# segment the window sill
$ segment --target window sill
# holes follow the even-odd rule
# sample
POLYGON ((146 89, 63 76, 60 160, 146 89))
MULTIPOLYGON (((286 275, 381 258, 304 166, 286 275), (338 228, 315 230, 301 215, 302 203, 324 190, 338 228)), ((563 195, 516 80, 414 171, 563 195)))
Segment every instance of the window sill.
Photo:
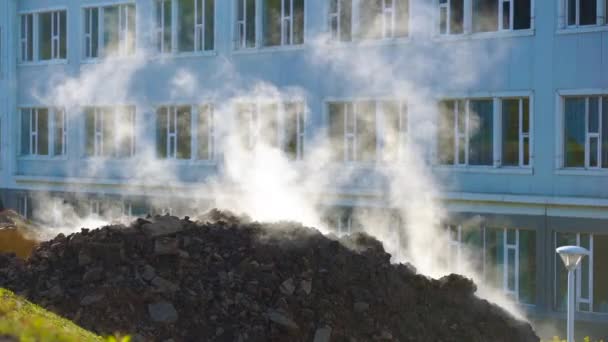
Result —
POLYGON ((214 160, 206 160, 184 159, 174 159, 160 158, 156 160, 158 160, 162 163, 172 164, 180 166, 186 165, 189 166, 216 166, 218 161, 214 160))
POLYGON ((326 45, 331 48, 345 48, 362 47, 385 46, 389 46, 394 45, 405 44, 410 43, 411 39, 408 35, 407 37, 386 38, 374 39, 361 39, 349 41, 345 41, 329 40, 326 45))
POLYGON ((68 160, 67 156, 63 155, 61 156, 18 156, 18 161, 66 161, 68 160))
POLYGON ((233 54, 240 54, 263 53, 269 53, 280 52, 297 51, 304 50, 306 44, 298 44, 296 45, 292 45, 270 46, 266 46, 253 48, 243 49, 233 49, 233 54))
POLYGON ((504 167, 482 166, 462 166, 440 165, 436 165, 432 167, 434 171, 445 172, 475 173, 507 174, 514 174, 531 175, 534 173, 532 167, 504 167))
POLYGON ((65 59, 57 59, 55 60, 38 61, 28 62, 20 62, 19 61, 18 66, 40 66, 59 65, 67 65, 69 60, 65 59))
POLYGON ((133 55, 117 56, 105 57, 89 58, 85 58, 81 59, 81 64, 98 64, 106 62, 120 62, 131 61, 135 60, 137 56, 134 53, 133 55))
POLYGON ((556 175, 571 176, 608 176, 608 169, 594 169, 572 168, 565 168, 563 169, 557 169, 555 172, 556 175))
POLYGON ((578 34, 582 33, 586 33, 599 32, 608 31, 608 25, 600 25, 602 26, 594 25, 588 25, 590 26, 569 27, 558 29, 556 32, 557 35, 578 34))
POLYGON ((163 53, 157 53, 149 58, 152 60, 163 60, 185 58, 190 58, 211 57, 219 55, 216 50, 209 50, 211 51, 188 52, 163 53))
POLYGON ((488 32, 484 32, 464 34, 438 35, 433 36, 433 41, 442 42, 458 41, 467 40, 490 39, 499 38, 520 37, 535 36, 535 29, 523 29, 521 30, 497 31, 488 32))

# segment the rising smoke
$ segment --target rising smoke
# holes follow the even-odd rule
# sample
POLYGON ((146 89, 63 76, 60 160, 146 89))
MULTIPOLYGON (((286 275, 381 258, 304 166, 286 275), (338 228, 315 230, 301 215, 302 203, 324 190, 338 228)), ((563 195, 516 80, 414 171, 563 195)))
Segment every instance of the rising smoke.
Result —
MULTIPOLYGON (((263 76, 256 77, 256 71, 242 72, 237 57, 216 56, 213 63, 218 67, 203 77, 186 62, 176 69, 178 62, 153 58, 154 53, 141 48, 134 58, 107 59, 98 63, 85 65, 75 74, 56 74, 47 83, 48 92, 32 91, 42 105, 66 108, 70 122, 82 123, 82 106, 132 105, 137 108, 135 156, 125 160, 87 158, 84 167, 65 170, 68 180, 64 191, 78 194, 84 200, 88 191, 109 195, 149 197, 155 207, 171 207, 170 198, 187 198, 191 206, 182 209, 192 216, 213 206, 246 214, 259 221, 290 220, 317 227, 324 232, 335 231, 327 219, 327 209, 330 204, 354 205, 351 216, 368 232, 382 241, 395 262, 411 262, 420 272, 436 278, 454 270, 473 277, 480 286, 479 295, 498 303, 520 317, 517 307, 497 291, 486 285, 465 253, 457 267, 448 263, 446 232, 440 225, 447 214, 440 200, 441 186, 452 180, 438 178, 433 174, 431 165, 435 159, 437 128, 437 100, 440 95, 464 95, 467 90, 475 89, 481 77, 487 77, 509 51, 503 41, 499 47, 472 41, 462 41, 457 44, 433 41, 424 22, 433 8, 421 6, 411 20, 410 29, 412 37, 402 46, 387 42, 357 42, 335 46, 325 34, 307 38, 306 47, 297 53, 306 56, 301 65, 291 64, 301 70, 317 70, 327 84, 320 83, 318 89, 309 89, 297 85, 279 88, 263 76), (329 140, 325 116, 306 101, 324 101, 315 97, 319 92, 339 99, 346 94, 352 98, 399 99, 407 103, 409 130, 397 163, 387 163, 382 160, 369 164, 336 163, 329 140), (214 104, 216 157, 214 164, 157 159, 154 128, 155 106, 165 104, 206 104, 214 104), (306 119, 306 135, 303 159, 295 161, 289 159, 280 146, 264 139, 277 122, 259 120, 252 147, 244 148, 235 108, 244 103, 288 103, 303 100, 306 119), (120 187, 85 188, 75 179, 115 180, 120 187), (146 96, 130 97, 139 86, 159 95, 157 88, 171 90, 161 93, 162 103, 154 103, 146 96), (155 80, 166 78, 162 85, 140 84, 145 73, 157 73, 155 80), (217 87, 209 91, 209 82, 217 87)), ((50 234, 73 231, 82 227, 98 227, 110 219, 91 214, 82 218, 72 206, 47 194, 41 194, 34 216, 43 221, 50 234)), ((378 151, 383 151, 382 145, 401 141, 398 133, 387 131, 382 135, 378 151)), ((130 127, 119 127, 115 133, 119 136, 131 134, 130 127)), ((77 149, 79 141, 69 141, 68 149, 77 149)))

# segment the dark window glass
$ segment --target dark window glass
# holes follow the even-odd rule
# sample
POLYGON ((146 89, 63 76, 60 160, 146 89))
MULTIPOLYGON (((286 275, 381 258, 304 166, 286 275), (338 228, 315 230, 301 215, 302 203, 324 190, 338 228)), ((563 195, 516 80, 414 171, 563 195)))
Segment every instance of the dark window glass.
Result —
POLYGON ((265 0, 265 3, 263 19, 264 45, 267 46, 275 46, 281 44, 281 0, 265 0))
POLYGON ((195 13, 194 0, 179 0, 178 5, 178 48, 180 52, 189 52, 194 51, 194 37, 195 13))
POLYGON ((455 137, 454 130, 454 101, 445 101, 440 104, 439 112, 440 111, 438 135, 438 148, 439 162, 442 164, 454 164, 455 160, 454 151, 454 141, 455 137))
POLYGON ((503 138, 502 149, 502 164, 509 166, 519 166, 519 100, 517 99, 502 100, 502 134, 503 138))
POLYGON ((329 106, 329 134, 330 142, 335 160, 340 161, 344 161, 344 135, 345 129, 344 125, 345 119, 344 115, 347 104, 341 103, 330 103, 329 106))
POLYGON ((585 98, 579 97, 581 98, 565 98, 565 105, 564 132, 564 143, 565 167, 585 167, 585 98))
POLYGON ((215 0, 205 0, 205 33, 204 50, 210 51, 214 49, 215 27, 215 0))
POLYGON ((450 11, 451 9, 450 18, 450 32, 453 34, 459 34, 463 33, 464 11, 464 0, 451 0, 450 5, 450 11))
POLYGON ((373 101, 357 102, 357 127, 356 125, 357 133, 357 154, 359 160, 369 162, 374 161, 376 157, 376 118, 375 107, 376 103, 373 101))
POLYGON ((470 100, 469 129, 470 136, 469 143, 469 165, 493 165, 493 101, 491 100, 470 100))
POLYGON ((176 159, 191 159, 191 110, 190 106, 177 107, 177 152, 176 159))
POLYGON ((293 16, 292 21, 293 19, 293 30, 294 28, 293 37, 293 44, 302 44, 304 41, 304 12, 304 0, 294 0, 293 16))
POLYGON ((167 158, 167 135, 168 113, 169 109, 166 107, 162 107, 157 110, 156 126, 157 126, 156 134, 157 146, 157 156, 160 158, 167 158))
POLYGON ((513 25, 515 30, 523 29, 527 29, 531 28, 531 0, 514 0, 514 16, 513 25))
POLYGON ((473 0, 473 32, 485 32, 496 31, 498 28, 498 2, 495 0, 473 0))
POLYGON ((39 20, 38 25, 39 59, 42 60, 48 60, 52 59, 52 44, 51 40, 52 30, 52 12, 48 12, 44 13, 40 13, 38 16, 39 20))
POLYGON ((580 25, 595 25, 597 22, 597 0, 580 0, 580 25))

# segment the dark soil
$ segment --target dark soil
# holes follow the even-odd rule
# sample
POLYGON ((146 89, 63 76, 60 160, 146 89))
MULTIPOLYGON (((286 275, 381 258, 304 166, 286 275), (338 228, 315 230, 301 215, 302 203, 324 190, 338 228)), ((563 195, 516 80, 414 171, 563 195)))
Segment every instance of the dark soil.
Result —
POLYGON ((59 235, 51 241, 41 243, 28 260, 24 261, 12 255, 0 255, 0 287, 6 287, 92 331, 102 334, 127 333, 142 341, 333 341, 538 341, 530 325, 515 319, 501 308, 475 296, 476 286, 468 279, 454 274, 435 281, 419 274, 409 265, 394 265, 378 241, 366 234, 357 234, 339 239, 322 235, 316 230, 293 223, 263 224, 214 210, 197 222, 166 216, 135 220, 130 226, 109 226, 65 236, 59 235))

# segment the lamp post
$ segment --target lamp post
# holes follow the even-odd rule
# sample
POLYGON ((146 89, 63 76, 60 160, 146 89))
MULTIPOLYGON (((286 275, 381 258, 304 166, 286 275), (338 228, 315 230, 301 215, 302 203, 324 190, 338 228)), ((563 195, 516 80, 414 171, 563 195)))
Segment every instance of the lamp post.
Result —
POLYGON ((584 256, 589 254, 588 250, 579 246, 564 246, 556 248, 556 251, 560 256, 568 272, 568 288, 567 317, 567 342, 574 342, 574 317, 575 305, 574 272, 581 262, 584 256))

